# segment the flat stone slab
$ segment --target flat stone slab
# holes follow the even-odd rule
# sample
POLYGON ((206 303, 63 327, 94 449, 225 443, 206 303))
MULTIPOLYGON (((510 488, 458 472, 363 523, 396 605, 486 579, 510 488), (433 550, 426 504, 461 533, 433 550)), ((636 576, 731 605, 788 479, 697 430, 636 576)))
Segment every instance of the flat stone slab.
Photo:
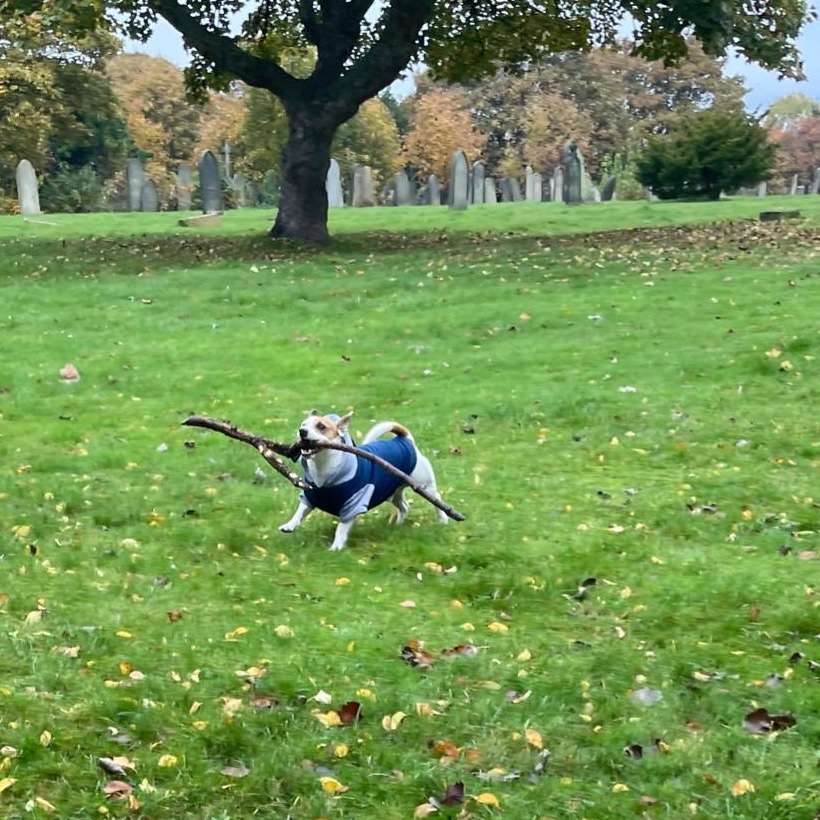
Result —
POLYGON ((802 218, 802 213, 798 210, 794 210, 792 211, 768 211, 760 212, 759 217, 759 221, 764 222, 775 221, 779 221, 787 219, 798 219, 802 218))
POLYGON ((221 223, 221 213, 210 213, 179 219, 178 224, 184 227, 205 227, 216 226, 221 223))

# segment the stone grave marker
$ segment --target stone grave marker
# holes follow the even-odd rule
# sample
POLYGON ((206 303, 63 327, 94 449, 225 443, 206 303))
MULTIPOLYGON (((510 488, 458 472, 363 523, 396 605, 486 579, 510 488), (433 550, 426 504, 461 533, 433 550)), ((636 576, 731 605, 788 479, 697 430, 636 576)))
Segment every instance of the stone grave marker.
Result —
POLYGON ((789 195, 796 195, 798 186, 798 175, 794 174, 791 179, 789 191, 789 195))
POLYGON ((511 201, 516 202, 520 202, 524 201, 524 196, 522 192, 521 187, 517 179, 513 178, 508 179, 511 196, 511 201))
POLYGON ((375 193, 371 170, 369 166, 365 166, 357 165, 354 170, 353 178, 352 199, 352 203, 353 207, 371 207, 376 204, 375 197, 375 193))
POLYGON ((142 200, 142 190, 144 178, 142 161, 137 158, 132 158, 127 161, 126 170, 127 194, 128 209, 131 211, 137 211, 141 210, 142 200))
POLYGON ((441 206, 441 187, 437 177, 435 174, 429 174, 427 185, 429 204, 435 206, 441 206))
POLYGON ((157 212, 159 209, 159 198, 157 188, 153 180, 145 176, 142 186, 142 193, 140 206, 140 210, 144 212, 157 212))
POLYGON ((469 167, 466 154, 462 149, 457 149, 453 154, 450 161, 448 195, 448 206, 454 210, 462 210, 468 208, 469 192, 469 167))
POLYGON ((513 196, 511 183, 509 178, 505 176, 499 180, 499 186, 501 201, 503 203, 508 203, 513 201, 513 196))
POLYGON ((183 211, 191 210, 194 184, 192 171, 190 167, 186 162, 179 165, 177 172, 176 189, 177 209, 183 211))
POLYGON ((344 206, 344 199, 341 180, 341 173, 339 164, 336 159, 331 158, 326 179, 326 188, 329 208, 336 208, 344 206))
POLYGON ((495 179, 491 177, 485 177, 484 182, 484 202, 488 204, 497 204, 497 195, 495 179))
POLYGON ((204 150, 201 156, 198 167, 203 213, 221 213, 224 209, 222 194, 222 184, 217 160, 214 154, 209 150, 204 150))
POLYGON ((584 176, 583 159, 576 144, 570 140, 564 148, 563 167, 564 172, 563 201, 569 204, 579 204, 583 201, 582 196, 583 174, 584 176))
POLYGON ((616 177, 610 175, 605 182, 601 196, 603 201, 611 201, 615 199, 616 183, 616 177))
POLYGON ((817 167, 814 172, 810 188, 810 193, 816 195, 820 192, 820 167, 817 167))
POLYGON ((407 171, 401 170, 394 177, 393 181, 394 199, 397 206, 416 205, 416 192, 406 172, 407 171))
POLYGON ((755 192, 757 197, 765 197, 767 194, 767 181, 763 181, 758 184, 755 192))
POLYGON ((28 159, 23 159, 18 164, 16 170, 16 183, 20 215, 31 215, 40 214, 39 189, 34 167, 28 159))
POLYGON ((472 167, 472 203, 479 204, 485 202, 485 169, 483 163, 476 161, 472 167))
POLYGON ((528 202, 533 202, 540 201, 540 191, 538 192, 538 196, 536 196, 535 185, 535 173, 533 169, 530 165, 527 165, 525 169, 525 200, 528 202))
POLYGON ((555 202, 564 202, 564 170, 563 166, 559 166, 554 170, 551 185, 551 200, 555 202))

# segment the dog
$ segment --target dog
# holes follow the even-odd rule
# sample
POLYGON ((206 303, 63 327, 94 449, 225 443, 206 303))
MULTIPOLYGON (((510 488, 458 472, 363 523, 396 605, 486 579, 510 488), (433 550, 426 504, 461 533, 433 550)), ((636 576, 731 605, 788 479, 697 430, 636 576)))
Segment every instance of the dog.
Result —
MULTIPOLYGON (((279 527, 280 532, 289 533, 297 529, 312 510, 318 508, 338 518, 338 522, 330 551, 343 550, 356 517, 389 500, 397 509, 396 521, 401 524, 406 518, 409 507, 403 496, 405 483, 368 459, 341 451, 309 447, 312 442, 353 444, 349 429, 352 411, 340 417, 334 414, 320 416, 314 409, 298 428, 298 437, 302 452, 300 462, 308 488, 301 493, 298 507, 291 519, 279 527)), ((360 447, 379 456, 407 474, 436 498, 441 501, 431 463, 418 449, 409 430, 398 422, 384 421, 376 424, 367 432, 360 447), (393 434, 394 438, 381 440, 386 434, 393 434)), ((446 514, 437 508, 438 519, 444 524, 448 521, 446 514)))

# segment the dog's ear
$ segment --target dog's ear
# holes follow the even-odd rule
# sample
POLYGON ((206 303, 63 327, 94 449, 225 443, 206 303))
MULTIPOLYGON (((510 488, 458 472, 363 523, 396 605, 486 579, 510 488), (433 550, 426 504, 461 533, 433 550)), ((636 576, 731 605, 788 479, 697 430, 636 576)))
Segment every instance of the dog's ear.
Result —
POLYGON ((351 410, 339 419, 337 423, 337 428, 341 430, 347 430, 353 415, 353 411, 351 410))
POLYGON ((309 413, 308 416, 310 417, 314 417, 319 415, 318 411, 316 409, 312 409, 309 413))

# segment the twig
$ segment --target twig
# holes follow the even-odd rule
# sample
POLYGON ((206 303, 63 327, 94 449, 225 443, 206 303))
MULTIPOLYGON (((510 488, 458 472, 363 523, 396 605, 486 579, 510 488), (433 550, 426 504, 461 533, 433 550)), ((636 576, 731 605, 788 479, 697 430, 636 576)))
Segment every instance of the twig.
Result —
POLYGON ((229 423, 203 416, 191 415, 184 421, 182 425, 201 427, 219 432, 228 437, 248 444, 256 449, 265 461, 297 488, 302 489, 309 489, 309 485, 295 472, 286 465, 278 455, 284 456, 293 460, 299 459, 300 449, 297 444, 285 445, 245 431, 229 423))
MULTIPOLYGON (((294 472, 288 468, 278 456, 283 456, 292 460, 298 459, 301 452, 300 443, 284 444, 244 431, 229 423, 198 415, 191 415, 182 424, 189 426, 194 426, 212 430, 253 446, 268 463, 296 487, 302 489, 309 489, 309 485, 294 472)), ((464 515, 431 494, 423 487, 419 485, 408 475, 377 455, 357 447, 339 443, 310 441, 309 445, 311 449, 331 449, 353 454, 371 461, 404 482, 408 487, 454 520, 461 521, 466 520, 464 515)))

